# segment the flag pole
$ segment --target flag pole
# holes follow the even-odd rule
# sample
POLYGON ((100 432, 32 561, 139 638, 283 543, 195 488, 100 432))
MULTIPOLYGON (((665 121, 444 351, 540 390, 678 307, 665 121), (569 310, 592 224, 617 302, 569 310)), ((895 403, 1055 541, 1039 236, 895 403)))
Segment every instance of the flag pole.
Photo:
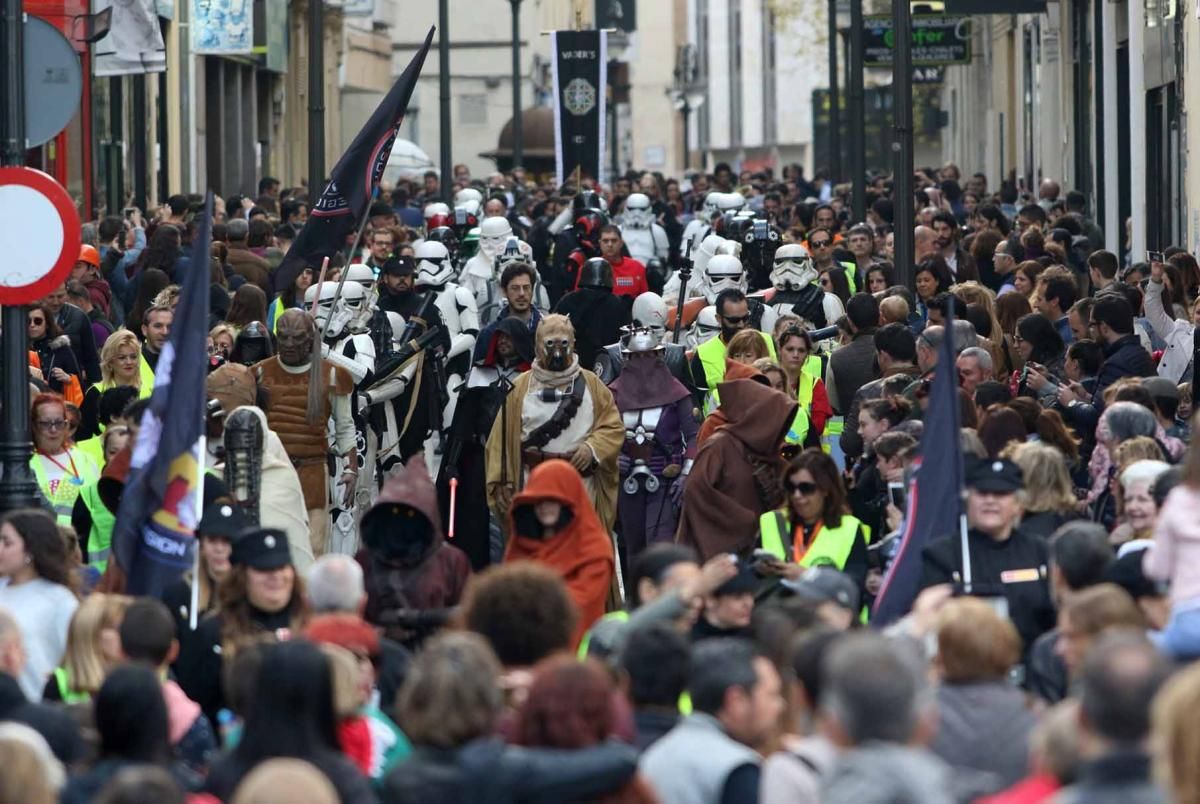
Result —
POLYGON ((204 501, 205 466, 207 451, 207 433, 202 429, 198 442, 197 483, 194 497, 195 515, 197 530, 194 535, 193 549, 194 553, 193 569, 189 610, 189 629, 193 631, 197 629, 198 619, 200 563, 199 534, 198 527, 203 515, 204 501))

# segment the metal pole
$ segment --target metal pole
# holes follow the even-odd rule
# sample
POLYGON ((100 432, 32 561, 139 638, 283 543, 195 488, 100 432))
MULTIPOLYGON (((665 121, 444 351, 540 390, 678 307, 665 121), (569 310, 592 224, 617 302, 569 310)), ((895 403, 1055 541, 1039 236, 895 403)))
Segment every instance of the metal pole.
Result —
MULTIPOLYGON (((0 314, 3 330, 0 354, 3 358, 0 374, 4 391, 0 438, 0 512, 36 505, 38 490, 29 466, 32 447, 29 426, 29 396, 26 322, 26 309, 21 306, 5 306, 0 314)), ((0 0, 0 68, 0 151, 0 159, 5 167, 24 165, 25 147, 23 37, 24 19, 21 0, 0 0)))
POLYGON ((453 171, 451 151, 451 111, 449 34, 448 30, 449 12, 449 0, 439 0, 438 46, 439 56, 439 96, 440 164, 441 168, 440 187, 442 195, 447 203, 451 203, 453 196, 453 171))
POLYGON ((315 201, 324 190, 326 173, 325 160, 325 111, 324 88, 324 33, 323 0, 309 0, 308 35, 308 109, 309 113, 308 128, 308 180, 311 200, 315 201))
POLYGON ((108 147, 107 173, 109 177, 108 184, 108 214, 119 215, 126 202, 123 180, 124 174, 122 153, 124 108, 123 76, 111 76, 109 80, 110 141, 108 147))
POLYGON ((682 113, 683 117, 683 134, 682 143, 683 165, 684 172, 686 172, 690 166, 690 156, 689 152, 690 140, 690 118, 691 108, 687 98, 686 92, 684 92, 683 97, 682 113))
MULTIPOLYGON (((148 200, 147 191, 147 125, 134 125, 133 130, 133 169, 134 205, 142 209, 146 209, 148 200)), ((146 96, 146 88, 147 76, 143 74, 132 76, 132 103, 134 120, 147 121, 146 96)), ((163 141, 166 139, 164 130, 163 141)), ((166 201, 165 197, 159 200, 166 201)))
POLYGON ((893 3, 893 19, 894 47, 892 64, 893 84, 893 140, 892 145, 894 181, 894 225, 895 267, 898 283, 911 287, 914 277, 914 204, 913 183, 912 78, 911 49, 912 39, 910 6, 907 0, 893 3))
POLYGON ((853 218, 858 223, 866 220, 865 107, 863 76, 864 41, 862 0, 850 0, 850 44, 845 58, 850 65, 849 96, 849 125, 850 169, 852 185, 852 200, 853 218))
MULTIPOLYGON (((1146 4, 1138 2, 1128 4, 1128 45, 1129 107, 1128 130, 1139 134, 1131 138, 1130 167, 1130 204, 1131 230, 1129 246, 1131 255, 1138 255, 1135 259, 1141 259, 1147 246, 1147 222, 1146 218, 1147 196, 1147 150, 1142 133, 1147 130, 1146 75, 1144 60, 1146 4)), ((1122 250, 1115 250, 1118 257, 1122 255, 1122 250)), ((1116 238, 1119 245, 1122 239, 1116 238)), ((1118 232, 1124 231, 1120 226, 1118 232)))
POLYGON ((1120 257, 1122 249, 1122 229, 1120 220, 1119 141, 1118 133, 1120 124, 1116 95, 1118 84, 1117 35, 1117 13, 1115 3, 1101 3, 1103 20, 1102 33, 1102 87, 1112 95, 1103 99, 1103 186, 1104 217, 1100 225, 1104 232, 1106 249, 1120 257))
POLYGON ((521 91, 521 69, 520 56, 521 52, 520 29, 520 12, 521 0, 511 0, 512 10, 512 130, 512 169, 520 166, 523 160, 523 129, 521 91))
POLYGON ((830 182, 837 183, 842 177, 841 151, 840 100, 838 74, 836 8, 837 0, 828 0, 828 43, 830 115, 829 138, 830 182))

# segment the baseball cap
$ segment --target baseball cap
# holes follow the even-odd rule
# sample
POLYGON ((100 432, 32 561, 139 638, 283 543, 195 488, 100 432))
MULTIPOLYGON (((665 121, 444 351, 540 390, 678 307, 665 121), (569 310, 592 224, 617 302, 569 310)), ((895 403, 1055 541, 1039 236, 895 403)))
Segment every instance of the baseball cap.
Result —
POLYGON ((818 566, 808 568, 799 578, 783 580, 780 585, 799 597, 816 602, 832 602, 855 613, 859 607, 859 592, 856 583, 846 574, 832 567, 818 566))
POLYGON ((967 464, 965 475, 965 485, 969 488, 977 491, 1012 495, 1023 488, 1023 473, 1019 466, 1011 461, 1003 459, 978 459, 967 464))
POLYGON ((713 596, 737 595, 757 592, 761 584, 761 578, 754 572, 751 564, 739 561, 737 574, 719 587, 713 592, 713 596))

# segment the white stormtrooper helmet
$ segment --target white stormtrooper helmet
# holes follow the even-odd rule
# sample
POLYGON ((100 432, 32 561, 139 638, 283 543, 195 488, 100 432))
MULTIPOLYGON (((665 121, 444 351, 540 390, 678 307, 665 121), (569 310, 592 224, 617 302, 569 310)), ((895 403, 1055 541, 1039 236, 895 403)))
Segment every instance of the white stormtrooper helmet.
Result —
POLYGON ((702 204, 700 215, 703 221, 711 221, 714 217, 720 213, 719 201, 721 196, 726 194, 716 191, 712 191, 706 195, 702 204))
POLYGON ((361 285, 365 290, 369 290, 375 283, 375 274, 373 269, 366 265, 361 263, 357 263, 351 265, 346 268, 346 281, 347 285, 354 283, 361 285))
POLYGON ((458 191, 454 197, 454 203, 456 207, 466 205, 469 201, 473 201, 481 205, 484 199, 483 194, 478 190, 472 187, 467 187, 458 191))
POLYGON ((513 236, 513 229, 508 220, 502 217, 483 218, 479 226, 479 251, 490 261, 503 251, 509 238, 513 236))
POLYGON ((450 209, 448 205, 442 202, 435 202, 427 204, 424 208, 423 213, 424 220, 428 221, 436 216, 441 216, 444 218, 450 218, 450 209))
POLYGON ((699 313, 688 336, 689 343, 693 346, 698 346, 719 335, 722 330, 717 315, 715 306, 709 305, 702 309, 699 313))
POLYGON ((406 326, 406 322, 403 316, 395 312, 387 311, 386 314, 391 331, 391 347, 393 351, 397 351, 402 344, 401 340, 406 326))
POLYGON ((780 246, 775 253, 770 279, 773 286, 778 290, 791 291, 801 290, 808 285, 817 281, 819 274, 813 265, 810 254, 803 245, 792 243, 780 246))
POLYGON ((668 308, 662 297, 655 293, 647 291, 641 294, 635 298, 632 307, 632 318, 634 325, 650 329, 658 333, 660 337, 665 333, 668 313, 668 308))
POLYGON ((338 290, 338 282, 327 281, 309 287, 305 294, 305 306, 310 308, 314 300, 318 302, 315 318, 318 328, 326 328, 325 322, 329 321, 326 331, 327 336, 338 336, 344 332, 354 317, 361 311, 366 295, 362 286, 356 282, 347 281, 342 288, 342 295, 335 300, 338 290))
POLYGON ((706 271, 709 262, 716 254, 732 254, 736 256, 738 252, 736 249, 738 245, 715 234, 706 235, 697 248, 692 252, 693 272, 695 276, 703 276, 706 271))
POLYGON ((737 257, 726 254, 717 254, 710 259, 703 276, 704 295, 712 304, 721 291, 728 289, 737 289, 745 291, 745 273, 741 262, 737 257))
POLYGON ((509 265, 518 262, 523 262, 535 268, 531 246, 515 236, 510 236, 505 242, 503 249, 496 255, 493 261, 496 276, 499 277, 509 265))
POLYGON ((647 229, 654 221, 655 217, 652 207, 652 203, 649 197, 642 193, 632 193, 626 201, 622 219, 623 225, 636 229, 647 229))
POLYGON ((414 256, 417 266, 414 282, 415 287, 420 288, 441 286, 450 280, 454 273, 454 268, 448 249, 444 244, 434 241, 425 241, 415 248, 414 256))
POLYGON ((718 213, 736 212, 741 210, 746 204, 746 198, 739 193, 733 192, 731 193, 719 193, 716 203, 718 213))

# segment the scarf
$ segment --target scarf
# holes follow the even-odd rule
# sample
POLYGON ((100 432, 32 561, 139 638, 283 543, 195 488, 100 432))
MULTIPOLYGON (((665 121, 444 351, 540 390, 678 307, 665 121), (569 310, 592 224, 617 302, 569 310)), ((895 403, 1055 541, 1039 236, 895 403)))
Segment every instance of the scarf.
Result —
POLYGON ((570 384, 580 372, 581 368, 578 355, 572 355, 572 362, 566 369, 559 371, 550 370, 541 366, 538 360, 534 360, 531 369, 534 380, 543 385, 555 387, 570 384))

